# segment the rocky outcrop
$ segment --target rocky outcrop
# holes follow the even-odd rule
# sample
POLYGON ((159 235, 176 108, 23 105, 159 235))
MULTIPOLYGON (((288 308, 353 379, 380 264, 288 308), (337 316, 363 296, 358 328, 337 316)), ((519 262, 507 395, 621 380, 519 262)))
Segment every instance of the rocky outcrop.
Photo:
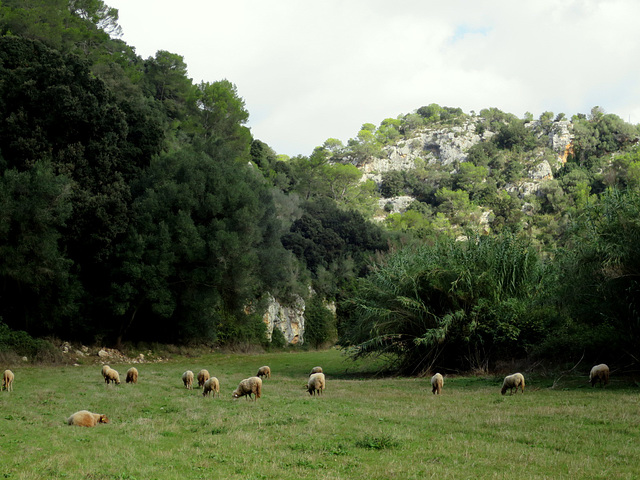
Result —
POLYGON ((302 345, 304 341, 305 315, 305 303, 302 297, 296 296, 291 305, 283 305, 269 293, 267 309, 263 315, 263 320, 267 328, 267 336, 269 341, 271 341, 274 329, 278 329, 282 332, 287 343, 293 345, 302 345))
POLYGON ((405 212, 410 205, 415 201, 415 198, 411 196, 397 196, 395 197, 387 198, 383 198, 378 200, 378 204, 379 208, 385 210, 388 214, 395 213, 401 213, 405 212))
POLYGON ((491 137, 494 133, 486 131, 480 136, 476 131, 477 119, 473 118, 461 126, 448 126, 440 128, 422 130, 412 138, 398 145, 385 146, 383 150, 385 156, 371 159, 360 168, 364 172, 363 181, 370 179, 380 184, 382 174, 389 171, 400 170, 412 170, 416 168, 416 162, 424 162, 431 164, 451 165, 457 162, 466 162, 468 149, 483 140, 491 137))

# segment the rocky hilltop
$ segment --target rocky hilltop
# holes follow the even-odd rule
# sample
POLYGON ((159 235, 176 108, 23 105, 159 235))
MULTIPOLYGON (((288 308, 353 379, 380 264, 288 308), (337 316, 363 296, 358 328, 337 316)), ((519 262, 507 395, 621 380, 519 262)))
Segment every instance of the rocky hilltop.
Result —
MULTIPOLYGON (((468 152, 473 146, 491 139, 497 133, 483 127, 482 120, 479 116, 470 116, 462 125, 425 127, 400 143, 383 147, 381 156, 371 158, 359 166, 363 174, 362 181, 371 180, 380 185, 385 173, 393 171, 411 171, 421 168, 449 168, 450 173, 456 173, 457 166, 468 161, 468 152)), ((567 120, 559 120, 543 126, 541 121, 533 121, 526 124, 527 128, 532 130, 545 146, 532 152, 526 159, 524 175, 516 181, 507 183, 501 187, 509 193, 514 193, 522 199, 526 196, 539 194, 541 183, 554 178, 554 173, 565 162, 572 149, 573 133, 573 124, 567 120)), ((379 199, 380 209, 385 207, 388 213, 403 213, 416 198, 409 195, 398 195, 379 199)))

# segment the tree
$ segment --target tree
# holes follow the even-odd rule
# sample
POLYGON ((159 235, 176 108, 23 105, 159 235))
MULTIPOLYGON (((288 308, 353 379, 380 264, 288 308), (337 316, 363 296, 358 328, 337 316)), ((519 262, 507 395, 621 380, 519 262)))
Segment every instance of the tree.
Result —
POLYGON ((187 66, 182 56, 163 50, 159 50, 156 54, 155 58, 149 57, 145 63, 145 80, 149 93, 164 106, 166 114, 173 119, 181 119, 185 114, 185 106, 187 97, 192 86, 191 81, 187 76, 187 66))
POLYGON ((577 220, 559 259, 558 299, 566 308, 576 327, 568 332, 566 351, 574 351, 572 345, 579 344, 582 351, 587 348, 589 355, 627 355, 634 359, 640 343, 640 210, 640 196, 636 190, 608 189, 599 201, 592 201, 587 204, 582 214, 577 220))
POLYGON ((509 235, 498 237, 477 237, 465 242, 443 239, 435 243, 404 248, 381 258, 372 268, 370 274, 358 280, 349 296, 340 306, 347 319, 340 327, 340 344, 353 348, 354 356, 382 355, 402 371, 415 374, 428 371, 438 364, 442 368, 474 368, 486 370, 492 360, 508 352, 512 356, 524 355, 527 348, 542 336, 543 326, 540 316, 534 314, 535 304, 545 271, 533 250, 525 243, 509 235))

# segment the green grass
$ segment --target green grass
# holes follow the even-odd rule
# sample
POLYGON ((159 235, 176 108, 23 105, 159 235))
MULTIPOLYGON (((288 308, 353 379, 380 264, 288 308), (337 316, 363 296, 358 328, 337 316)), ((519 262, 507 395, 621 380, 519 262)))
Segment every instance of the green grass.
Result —
MULTIPOLYGON (((589 388, 584 377, 568 377, 551 390, 552 378, 528 378, 525 394, 500 396, 501 377, 446 377, 442 396, 432 396, 428 378, 375 378, 366 363, 353 364, 336 351, 248 355, 215 355, 175 359, 166 363, 137 365, 141 375, 137 385, 104 386, 98 365, 54 367, 12 366, 16 377, 13 392, 0 393, 0 478, 25 479, 61 478, 78 479, 305 479, 542 478, 632 479, 640 477, 640 397, 637 386, 614 377, 608 389, 589 388), (200 390, 186 391, 180 380, 183 370, 206 368, 221 381, 221 398, 203 398, 200 390), (256 402, 231 399, 231 393, 241 379, 255 374, 259 366, 270 364, 273 378, 264 381, 263 397, 256 402), (64 419, 81 408, 108 415, 112 423, 91 428, 69 427, 64 419), (322 364, 327 376, 327 389, 323 397, 310 397, 303 388, 310 368, 322 364)), ((124 377, 128 365, 112 365, 124 377)))

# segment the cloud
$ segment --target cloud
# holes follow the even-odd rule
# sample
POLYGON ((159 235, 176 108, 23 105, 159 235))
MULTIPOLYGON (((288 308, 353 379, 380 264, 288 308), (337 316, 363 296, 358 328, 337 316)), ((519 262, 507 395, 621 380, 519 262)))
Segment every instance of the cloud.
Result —
POLYGON ((217 2, 208 0, 190 0, 178 3, 161 0, 113 0, 106 3, 119 9, 125 40, 145 58, 162 49, 183 55, 194 81, 213 81, 225 78, 236 84, 251 116, 249 125, 254 135, 272 146, 278 153, 307 155, 330 136, 345 141, 355 136, 363 123, 379 124, 384 118, 405 114, 430 103, 462 108, 466 111, 495 107, 520 116, 528 111, 537 116, 543 112, 588 113, 595 104, 636 123, 640 121, 640 74, 636 58, 640 58, 640 39, 635 33, 635 20, 640 17, 640 3, 635 0, 581 0, 518 2, 503 0, 437 2, 433 1, 331 0, 310 3, 297 0, 217 2))

